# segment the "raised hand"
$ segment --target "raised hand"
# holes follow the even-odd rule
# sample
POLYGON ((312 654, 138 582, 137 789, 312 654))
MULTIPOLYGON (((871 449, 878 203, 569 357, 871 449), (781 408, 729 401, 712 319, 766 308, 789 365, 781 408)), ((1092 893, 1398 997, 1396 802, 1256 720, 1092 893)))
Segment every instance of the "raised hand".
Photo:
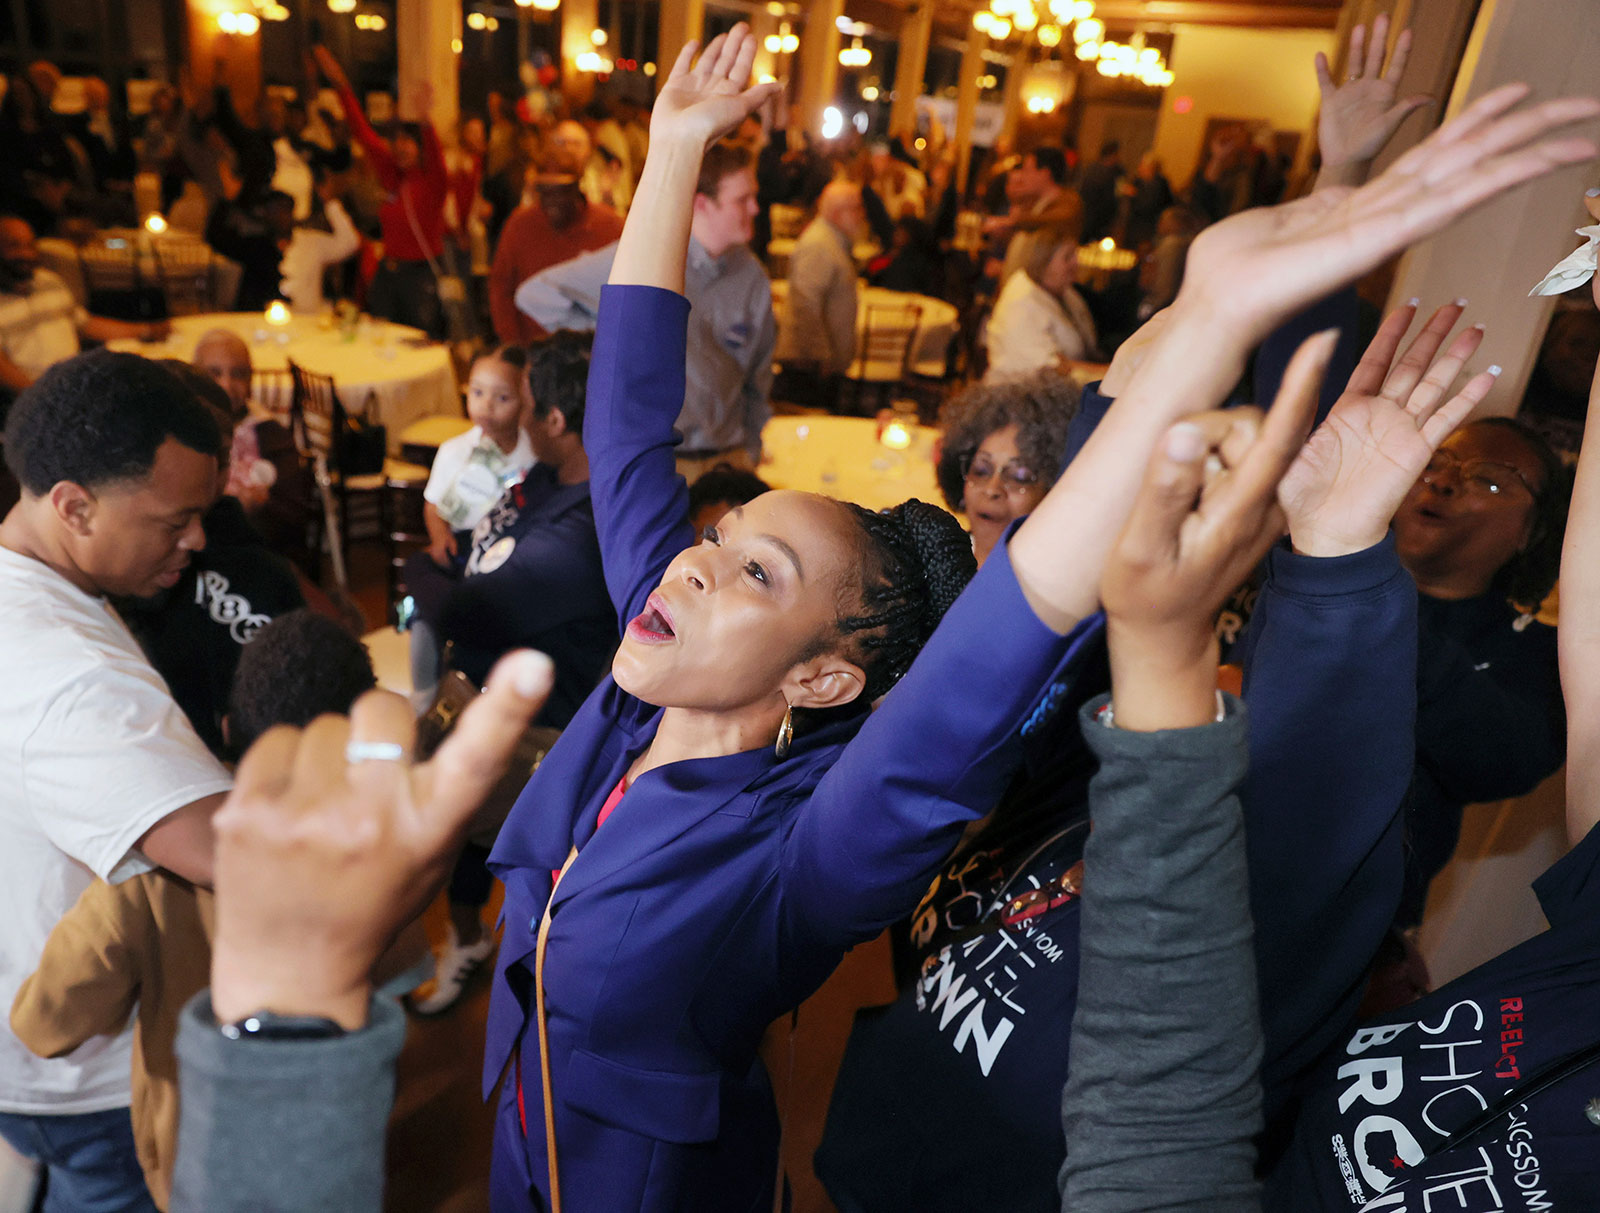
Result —
POLYGON ((327 47, 319 44, 313 47, 312 54, 318 67, 329 84, 338 89, 349 89, 349 80, 337 59, 327 47))
POLYGON ((1395 357, 1417 311, 1408 303, 1387 317, 1333 409, 1314 433, 1283 480, 1279 496, 1288 517, 1291 540, 1297 550, 1313 556, 1337 556, 1363 550, 1383 539, 1394 513, 1442 441, 1469 416, 1493 386, 1499 367, 1473 376, 1458 394, 1446 399, 1450 386, 1483 339, 1483 329, 1472 326, 1458 335, 1443 355, 1435 356, 1463 312, 1460 303, 1440 307, 1402 357, 1395 357))
POLYGON ((1397 39, 1386 71, 1383 64, 1389 27, 1388 15, 1380 15, 1374 20, 1369 45, 1366 26, 1358 24, 1352 31, 1348 53, 1348 79, 1342 86, 1333 82, 1327 57, 1319 51, 1314 62, 1322 100, 1318 125, 1318 144, 1323 163, 1318 186, 1333 184, 1356 185, 1365 179, 1366 170, 1408 115, 1432 100, 1425 94, 1397 100, 1399 85, 1412 47, 1411 29, 1402 30, 1397 39))
POLYGON ((1226 320, 1233 333, 1253 346, 1293 311, 1352 281, 1410 245, 1438 231, 1463 214, 1499 194, 1569 164, 1594 158, 1597 146, 1588 138, 1551 136, 1551 131, 1600 116, 1600 100, 1584 97, 1550 101, 1512 112, 1529 91, 1526 85, 1511 84, 1487 94, 1403 156, 1378 177, 1360 188, 1331 188, 1287 205, 1243 211, 1203 231, 1192 245, 1177 306, 1226 320))
POLYGON ((1336 334, 1324 332, 1305 342, 1290 362, 1277 400, 1263 422, 1254 409, 1197 414, 1169 428, 1152 459, 1133 509, 1108 560, 1101 581, 1101 597, 1107 618, 1117 724, 1138 729, 1177 727, 1209 720, 1215 682, 1216 646, 1212 626, 1216 612, 1284 530, 1284 515, 1277 500, 1279 482, 1297 457, 1313 417, 1321 381, 1336 343, 1336 334))
POLYGON ((352 1029, 365 1023, 371 967, 395 934, 436 893, 475 810, 500 777, 520 735, 549 694, 554 668, 545 656, 524 652, 503 658, 491 675, 484 694, 467 709, 448 741, 428 764, 410 766, 415 720, 405 700, 385 692, 371 692, 356 703, 350 718, 323 716, 304 730, 274 727, 253 746, 241 764, 233 792, 214 818, 217 909, 211 992, 217 1018, 224 1023, 259 1011, 329 1017, 352 1029), (350 761, 349 745, 392 746, 395 757, 350 761))
POLYGON ((775 83, 748 86, 757 43, 746 24, 741 22, 726 34, 715 37, 695 62, 696 41, 685 45, 657 97, 650 122, 652 140, 683 138, 706 145, 734 128, 748 115, 781 91, 782 85, 775 83))

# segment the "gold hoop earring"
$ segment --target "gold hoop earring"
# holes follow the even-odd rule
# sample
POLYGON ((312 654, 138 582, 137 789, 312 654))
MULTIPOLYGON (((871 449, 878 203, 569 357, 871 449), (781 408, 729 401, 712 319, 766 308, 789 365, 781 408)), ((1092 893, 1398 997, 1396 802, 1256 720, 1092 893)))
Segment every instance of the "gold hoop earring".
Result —
POLYGON ((786 711, 778 733, 774 749, 776 757, 780 761, 788 756, 793 736, 793 711, 792 706, 786 704, 786 711))

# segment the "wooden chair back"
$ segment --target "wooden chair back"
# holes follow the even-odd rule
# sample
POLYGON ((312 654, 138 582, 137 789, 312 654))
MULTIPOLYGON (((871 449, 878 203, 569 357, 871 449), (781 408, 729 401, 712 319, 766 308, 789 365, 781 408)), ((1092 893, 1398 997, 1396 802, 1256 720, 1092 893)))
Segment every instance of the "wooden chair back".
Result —
POLYGON ((290 360, 289 370, 293 383, 290 407, 290 427, 299 448, 306 456, 321 456, 336 481, 339 477, 337 436, 345 430, 345 412, 337 394, 332 376, 311 372, 290 360))
POLYGON ((291 372, 286 369, 258 370, 253 371, 251 389, 251 401, 285 426, 291 424, 294 383, 291 372))
POLYGON ((160 283, 170 315, 196 315, 216 311, 215 258, 210 247, 197 241, 167 240, 155 243, 153 250, 160 283))
POLYGON ((866 310, 866 322, 857 359, 851 368, 850 377, 859 382, 887 383, 901 380, 907 373, 915 340, 920 326, 922 308, 919 304, 869 305, 866 310))

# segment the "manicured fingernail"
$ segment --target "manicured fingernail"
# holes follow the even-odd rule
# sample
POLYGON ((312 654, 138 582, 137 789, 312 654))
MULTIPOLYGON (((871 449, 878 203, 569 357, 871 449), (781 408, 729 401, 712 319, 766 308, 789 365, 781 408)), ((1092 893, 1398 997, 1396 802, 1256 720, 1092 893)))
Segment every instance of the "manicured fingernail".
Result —
POLYGON ((1495 365, 1490 365, 1487 369, 1487 373, 1496 377, 1500 376, 1503 372, 1503 368, 1497 364, 1495 365))
POLYGON ((1473 328, 1481 332, 1486 331, 1486 324, 1482 322, 1478 322, 1470 326, 1473 328))
POLYGON ((1205 453, 1207 446, 1202 432, 1199 427, 1191 423, 1179 423, 1169 429, 1165 444, 1166 454, 1173 460, 1186 463, 1196 461, 1205 453))
POLYGON ((1600 196, 1600 187, 1592 188, 1586 191, 1586 197, 1593 197, 1600 196))
POLYGON ((1461 297, 1454 300, 1454 306, 1465 308, 1468 304, 1468 299, 1461 297))
POLYGON ((1413 297, 1408 300, 1405 306, 1415 309, 1420 306, 1420 297, 1413 297))
POLYGON ((551 659, 541 652, 531 651, 518 655, 513 673, 513 684, 516 691, 525 698, 532 698, 546 692, 553 682, 554 668, 551 659))

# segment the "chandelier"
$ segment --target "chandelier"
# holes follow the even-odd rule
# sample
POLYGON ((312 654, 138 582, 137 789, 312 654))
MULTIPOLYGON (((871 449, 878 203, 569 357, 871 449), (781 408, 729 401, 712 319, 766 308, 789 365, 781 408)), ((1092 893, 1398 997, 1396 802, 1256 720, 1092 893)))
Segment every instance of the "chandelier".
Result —
MULTIPOLYGON (((1146 46, 1142 31, 1125 44, 1106 39, 1106 24, 1094 16, 1094 0, 991 0, 989 7, 973 14, 972 26, 996 42, 1006 41, 1014 34, 1032 37, 1043 50, 1050 51, 1061 45, 1069 25, 1076 59, 1093 65, 1100 74, 1109 78, 1122 78, 1156 88, 1165 88, 1176 79, 1158 49, 1146 46)), ((1044 105, 1042 98, 1028 108, 1035 113, 1052 113, 1055 104, 1044 105)))

